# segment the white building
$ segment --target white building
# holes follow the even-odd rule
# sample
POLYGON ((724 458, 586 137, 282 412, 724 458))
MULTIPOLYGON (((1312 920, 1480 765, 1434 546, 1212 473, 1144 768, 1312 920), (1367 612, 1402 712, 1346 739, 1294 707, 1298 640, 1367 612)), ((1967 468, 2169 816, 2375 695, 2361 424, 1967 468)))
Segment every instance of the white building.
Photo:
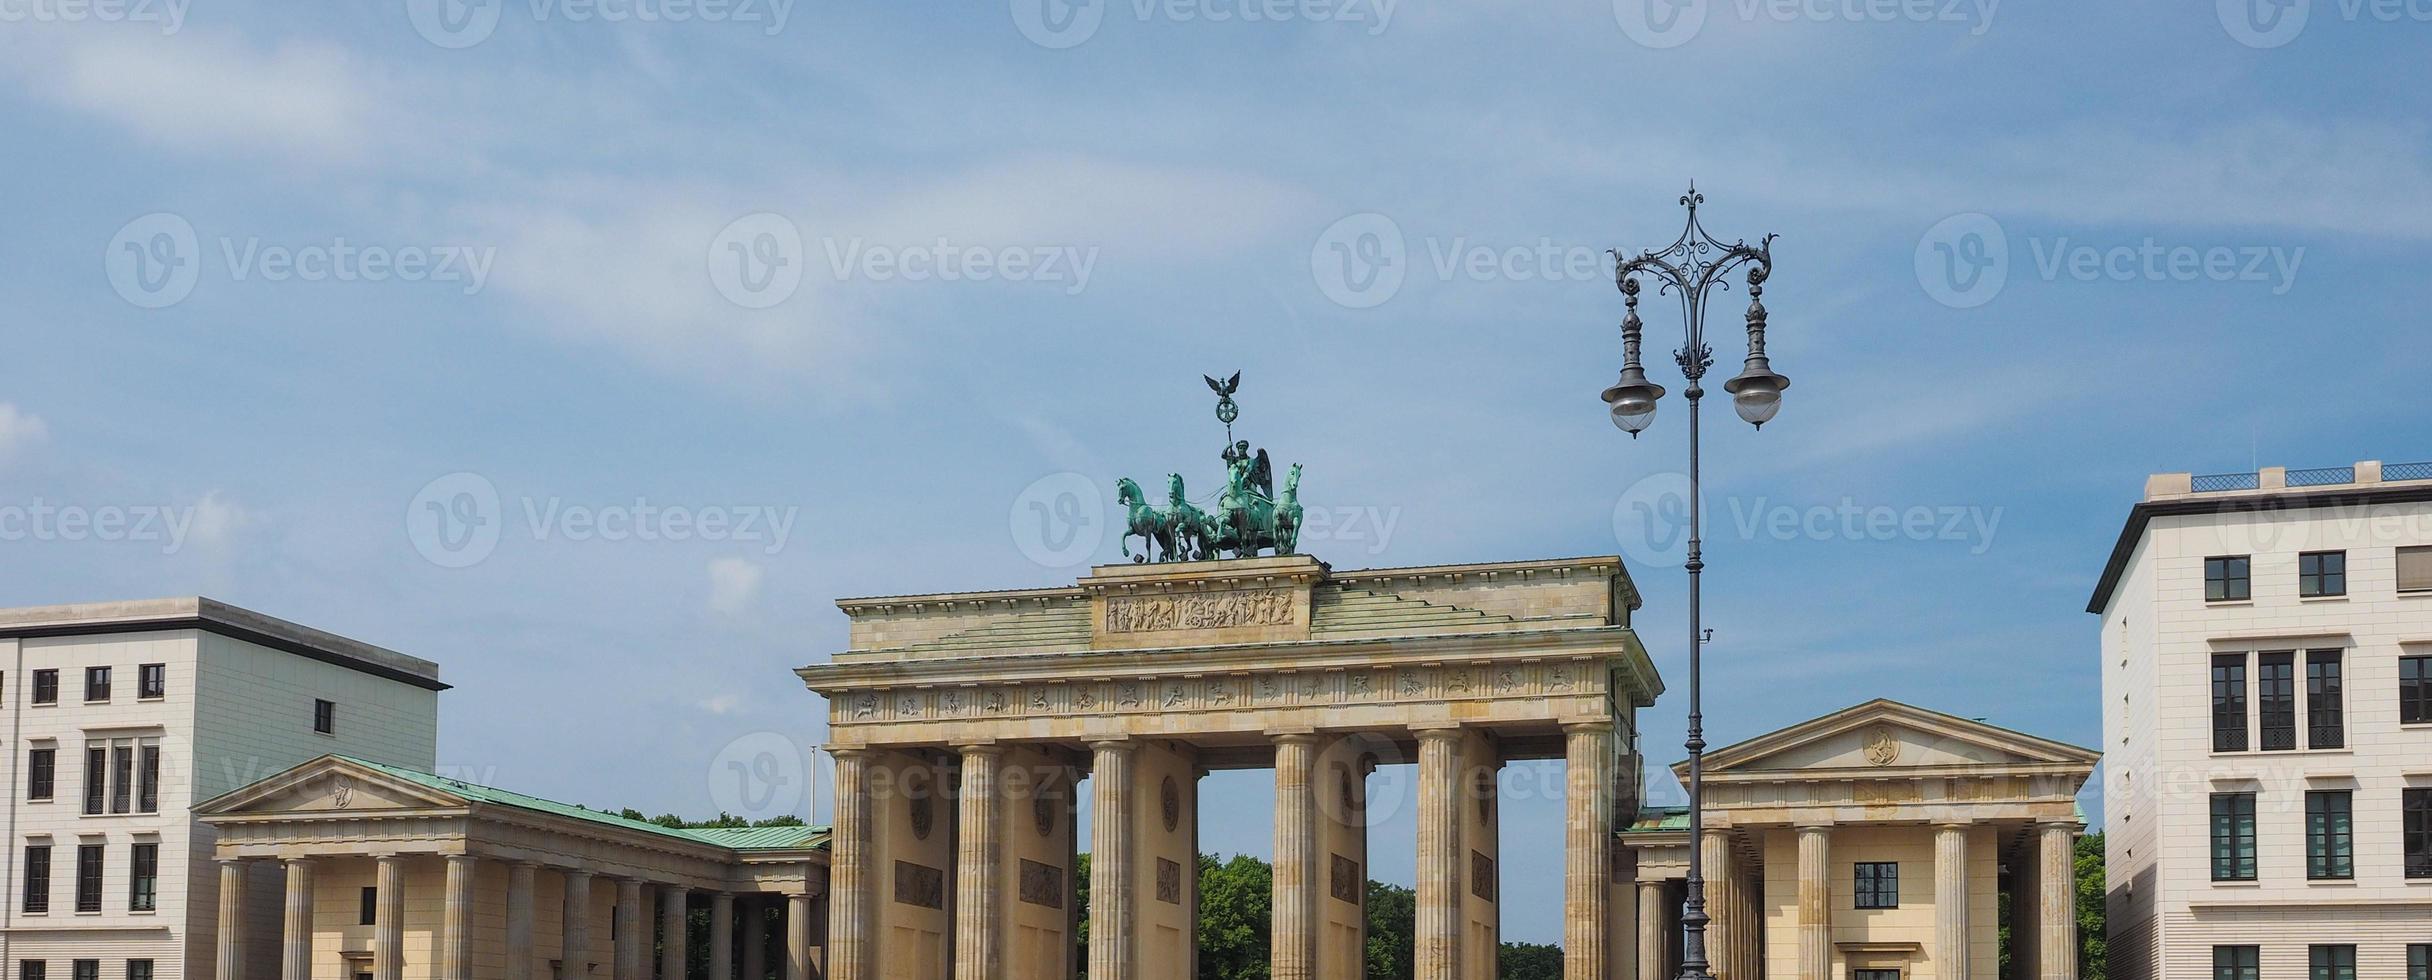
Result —
MULTIPOLYGON (((11 980, 214 980, 219 886, 211 831, 191 817, 190 807, 329 753, 427 770, 434 764, 439 682, 436 664, 206 599, 177 599, 0 610, 0 780, 7 788, 0 952, 11 980)), ((260 917, 251 962, 277 964, 281 878, 275 866, 264 865, 247 882, 260 917)))
POLYGON ((2267 978, 2422 980, 2432 972, 2432 463, 2354 466, 2213 476, 2156 474, 2130 514, 2088 608, 2102 617, 2110 976, 2124 980, 2256 980, 2267 978))

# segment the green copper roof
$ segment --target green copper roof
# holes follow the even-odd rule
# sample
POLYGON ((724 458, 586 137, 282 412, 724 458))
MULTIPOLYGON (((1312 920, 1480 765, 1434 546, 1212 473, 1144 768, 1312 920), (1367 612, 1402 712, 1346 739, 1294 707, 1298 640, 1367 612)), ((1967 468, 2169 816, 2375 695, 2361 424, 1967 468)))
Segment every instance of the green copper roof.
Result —
POLYGON ((453 779, 418 770, 372 762, 354 757, 337 757, 411 783, 486 804, 504 806, 740 851, 824 848, 829 840, 829 828, 801 826, 729 828, 671 828, 606 812, 453 779))
POLYGON ((1625 834, 1668 832, 1684 832, 1689 829, 1689 815, 1686 807, 1643 807, 1637 819, 1621 832, 1625 834))

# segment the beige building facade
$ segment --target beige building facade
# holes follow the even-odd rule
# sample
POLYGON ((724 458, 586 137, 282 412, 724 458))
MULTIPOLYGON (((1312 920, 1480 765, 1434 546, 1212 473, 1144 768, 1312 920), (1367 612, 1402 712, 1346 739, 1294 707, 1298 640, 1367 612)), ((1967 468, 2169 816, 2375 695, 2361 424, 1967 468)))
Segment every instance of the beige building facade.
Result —
POLYGON ((2155 474, 2130 514, 2087 610, 2101 617, 2105 750, 2111 973, 2122 980, 2255 980, 2274 976, 2416 980, 2432 977, 2432 464, 2365 461, 2350 466, 2203 476, 2155 474))
MULTIPOLYGON (((1725 980, 2077 980, 2074 847, 2083 825, 2074 800, 2100 759, 2094 751, 1898 703, 1874 701, 1712 752, 1706 756, 1706 831, 1702 854, 1709 910, 1709 953, 1715 975, 1725 980), (2012 974, 2000 973, 2001 896, 2009 895, 2012 974)), ((1650 810, 1621 834, 1622 862, 1638 893, 1634 974, 1639 980, 1670 980, 1680 967, 1680 913, 1686 894, 1689 836, 1685 810, 1650 810)))

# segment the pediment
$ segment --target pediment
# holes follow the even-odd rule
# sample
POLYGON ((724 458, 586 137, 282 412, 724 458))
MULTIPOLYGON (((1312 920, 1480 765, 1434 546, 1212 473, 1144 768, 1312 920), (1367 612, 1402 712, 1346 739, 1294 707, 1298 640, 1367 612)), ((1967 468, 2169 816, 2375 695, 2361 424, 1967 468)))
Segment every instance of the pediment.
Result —
POLYGON ((419 810, 466 807, 471 803, 467 798, 426 786, 371 765, 336 756, 323 756, 196 807, 198 814, 272 814, 346 811, 419 810))
POLYGON ((1707 773, 1804 772, 1854 770, 2035 767, 2059 766, 2091 768, 2100 758, 2094 751, 1889 700, 1877 700, 1717 750, 1706 757, 1707 773))

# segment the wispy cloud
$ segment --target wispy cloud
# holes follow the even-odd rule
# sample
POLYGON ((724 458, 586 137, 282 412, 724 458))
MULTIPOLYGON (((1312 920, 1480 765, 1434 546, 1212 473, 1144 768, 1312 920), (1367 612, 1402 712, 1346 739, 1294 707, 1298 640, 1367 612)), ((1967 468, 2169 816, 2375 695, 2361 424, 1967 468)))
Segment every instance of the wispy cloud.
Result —
POLYGON ((0 403, 0 463, 6 463, 48 441, 49 427, 41 417, 23 411, 11 403, 0 403))

